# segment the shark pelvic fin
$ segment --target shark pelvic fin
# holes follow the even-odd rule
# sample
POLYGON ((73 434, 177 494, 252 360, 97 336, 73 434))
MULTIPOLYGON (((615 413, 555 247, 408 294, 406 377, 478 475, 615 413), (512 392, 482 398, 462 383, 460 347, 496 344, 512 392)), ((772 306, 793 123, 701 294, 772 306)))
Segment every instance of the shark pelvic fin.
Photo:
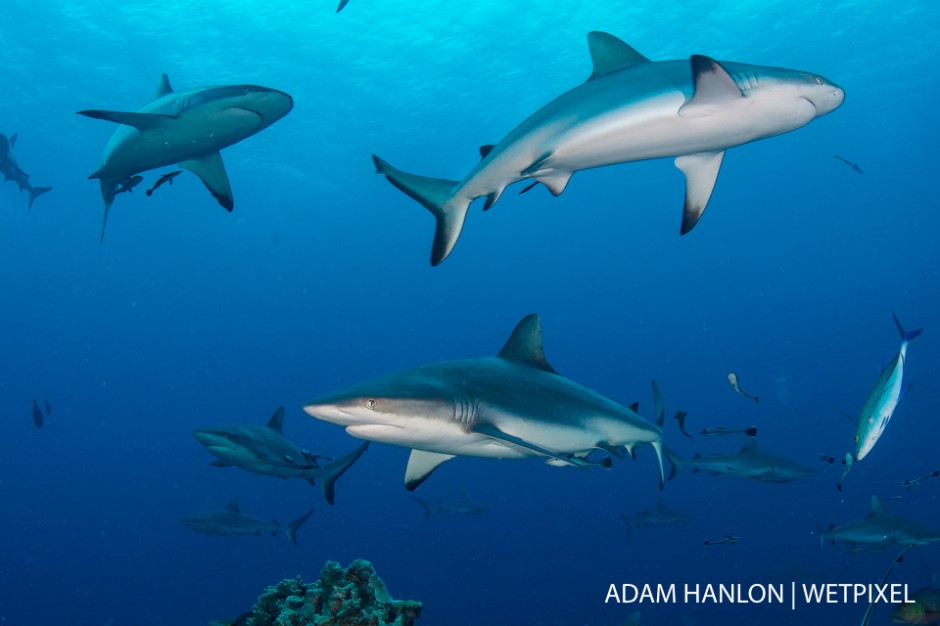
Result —
POLYGON ((678 113, 681 117, 690 118, 707 117, 713 115, 730 102, 744 97, 743 93, 729 73, 715 60, 703 55, 693 55, 690 61, 693 78, 694 90, 692 97, 680 107, 678 113))
POLYGON ((168 123, 177 118, 168 115, 149 113, 125 112, 101 110, 85 110, 77 113, 91 118, 100 119, 130 126, 136 128, 140 131, 144 131, 162 128, 168 123))
POLYGON ((204 157, 180 162, 179 166, 192 172, 197 175, 223 208, 232 212, 234 206, 233 197, 228 178, 219 151, 204 157))
POLYGON ((715 185, 724 155, 724 151, 686 155, 676 158, 675 164, 684 174, 687 182, 682 222, 680 230, 680 234, 684 235, 692 230, 699 220, 707 205, 715 185))
POLYGON ((518 364, 536 368, 554 374, 558 374, 547 361, 544 354, 539 314, 529 314, 518 323, 504 346, 499 353, 498 357, 518 364))
POLYGON ((412 491, 422 484, 438 466, 451 459, 455 458, 455 455, 444 454, 413 449, 408 462, 405 475, 405 485, 408 490, 412 491))
POLYGON ((435 217, 437 222, 430 263, 434 266, 439 264, 450 254, 460 235, 470 203, 469 199, 453 198, 453 192, 459 185, 458 181, 426 177, 408 173, 394 167, 374 154, 373 159, 377 172, 384 175, 396 187, 428 209, 435 217))
POLYGON ((877 516, 886 515, 886 510, 884 506, 880 500, 877 496, 873 495, 871 499, 871 509, 869 514, 867 517, 869 518, 877 516))
POLYGON ((283 425, 285 410, 283 406, 277 409, 267 423, 267 427, 275 431, 280 434, 283 434, 283 425))
POLYGON ((240 509, 237 498, 232 498, 232 500, 227 504, 226 509, 227 511, 236 513, 240 513, 240 509))
POLYGON ((158 99, 162 97, 174 93, 172 88, 167 74, 163 73, 161 76, 161 79, 156 92, 155 99, 158 99))
POLYGON ((599 31, 588 32, 588 44, 593 63, 593 71, 588 80, 592 80, 597 78, 632 66, 650 62, 648 58, 639 53, 630 46, 618 38, 605 32, 599 31))

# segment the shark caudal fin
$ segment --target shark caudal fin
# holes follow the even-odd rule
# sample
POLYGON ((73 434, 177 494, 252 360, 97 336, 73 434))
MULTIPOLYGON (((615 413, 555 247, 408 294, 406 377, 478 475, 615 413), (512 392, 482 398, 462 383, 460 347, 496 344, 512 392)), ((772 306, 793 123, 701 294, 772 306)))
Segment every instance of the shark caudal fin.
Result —
POLYGON ((661 491, 664 489, 665 483, 665 479, 663 459, 663 446, 662 439, 650 442, 656 453, 659 467, 659 487, 661 491))
POLYGON ((29 204, 28 208, 31 209, 34 200, 41 195, 46 193, 52 190, 52 187, 30 187, 29 190, 29 204))
POLYGON ((117 183, 110 179, 106 179, 99 170, 89 176, 89 179, 99 178, 100 187, 104 205, 104 213, 101 234, 99 243, 103 243, 110 207, 112 205, 117 187, 117 183))
POLYGON ((421 506, 424 512, 424 518, 428 520, 431 515, 431 505, 429 502, 415 496, 411 496, 411 499, 421 506))
POLYGON ((367 441, 352 452, 328 464, 324 469, 324 474, 321 480, 321 486, 323 490, 326 501, 330 504, 334 504, 335 488, 335 483, 361 456, 368 448, 370 442, 367 441))
POLYGON ((670 481, 675 478, 684 466, 685 462, 674 450, 665 446, 661 446, 661 458, 663 455, 670 464, 670 472, 666 478, 670 481))
POLYGON ((470 203, 468 199, 454 198, 453 193, 460 183, 456 181, 419 176, 399 170, 377 156, 372 156, 378 173, 383 174, 393 185, 420 203, 434 215, 437 221, 430 264, 437 266, 450 254, 461 232, 470 203))
POLYGON ((310 509, 309 511, 299 518, 288 524, 284 527, 284 532, 293 544, 297 545, 296 533, 300 528, 314 512, 314 509, 310 509))
POLYGON ((902 343, 909 343, 919 336, 923 332, 922 328, 911 330, 913 331, 906 331, 901 324, 896 315, 892 313, 893 318, 895 323, 902 338, 902 343))

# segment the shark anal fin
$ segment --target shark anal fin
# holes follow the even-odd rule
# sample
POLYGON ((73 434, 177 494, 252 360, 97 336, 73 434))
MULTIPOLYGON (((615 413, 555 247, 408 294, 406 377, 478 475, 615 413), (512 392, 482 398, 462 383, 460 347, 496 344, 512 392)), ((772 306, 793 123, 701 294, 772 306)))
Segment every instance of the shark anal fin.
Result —
POLYGON ((705 209, 712 194, 723 159, 724 151, 686 155, 676 158, 675 164, 684 174, 687 182, 683 215, 680 233, 684 235, 692 230, 699 220, 705 209))
POLYGON ((233 198, 228 178, 219 151, 204 157, 180 162, 179 166, 196 174, 220 204, 228 211, 232 211, 234 206, 233 198))
POLYGON ((564 191, 572 175, 572 172, 552 171, 552 174, 545 174, 534 177, 537 182, 545 185, 555 197, 561 195, 564 191))
POLYGON ((149 113, 125 112, 101 110, 84 110, 77 113, 89 117, 109 121, 134 127, 141 131, 153 130, 163 127, 169 122, 174 121, 175 117, 168 115, 149 113))
POLYGON ((504 346, 498 354, 499 358, 523 365, 536 368, 551 373, 558 374, 547 361, 544 355, 542 336, 539 315, 531 314, 524 318, 518 323, 504 346))
POLYGON ((167 74, 163 73, 154 99, 158 99, 162 97, 174 93, 172 88, 167 74))
POLYGON ((405 475, 405 486, 411 492, 424 482, 437 467, 449 460, 455 458, 455 455, 446 454, 413 449, 408 462, 405 475))
POLYGON ((636 65, 649 62, 648 58, 639 53, 630 46, 618 38, 605 32, 599 31, 588 32, 588 44, 593 63, 593 71, 588 80, 592 80, 604 75, 636 65))
POLYGON ((729 73, 716 61, 709 57, 701 55, 693 55, 690 60, 693 79, 694 91, 690 100, 681 106, 678 113, 681 117, 688 118, 707 117, 712 115, 730 102, 737 100, 745 96, 740 88, 729 73))

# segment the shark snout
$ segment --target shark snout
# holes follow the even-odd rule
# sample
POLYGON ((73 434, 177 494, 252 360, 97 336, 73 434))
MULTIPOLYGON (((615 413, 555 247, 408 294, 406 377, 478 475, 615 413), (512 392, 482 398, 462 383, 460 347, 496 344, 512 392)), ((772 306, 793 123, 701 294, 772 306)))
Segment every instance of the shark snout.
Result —
POLYGON ((284 92, 272 89, 262 88, 256 88, 259 89, 251 94, 251 102, 245 106, 263 118, 265 127, 272 124, 286 115, 293 109, 293 100, 291 96, 284 92))

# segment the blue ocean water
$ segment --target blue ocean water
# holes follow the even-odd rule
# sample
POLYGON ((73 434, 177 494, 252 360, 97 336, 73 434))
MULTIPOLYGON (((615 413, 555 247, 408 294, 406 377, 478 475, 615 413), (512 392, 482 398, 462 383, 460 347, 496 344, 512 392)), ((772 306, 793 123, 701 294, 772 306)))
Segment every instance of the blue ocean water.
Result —
MULTIPOLYGON (((338 16, 330 0, 38 1, 3 6, 0 132, 19 135, 16 157, 34 184, 55 187, 30 209, 14 183, 0 184, 0 404, 5 415, 0 460, 0 624, 190 626, 239 615, 268 584, 299 574, 314 580, 325 560, 370 559, 394 596, 425 601, 424 624, 618 625, 636 608, 603 603, 611 582, 875 582, 895 553, 858 554, 819 543, 810 519, 843 523, 867 514, 870 495, 904 495, 888 509, 938 527, 938 480, 903 493, 898 483, 936 468, 940 312, 934 164, 939 98, 940 4, 933 2, 606 2, 563 0, 544 3, 354 0, 338 16), (336 507, 304 483, 209 467, 211 458, 190 434, 197 427, 232 422, 263 423, 278 405, 287 405, 286 435, 312 451, 337 456, 359 444, 341 429, 305 416, 303 402, 379 373, 429 362, 496 354, 520 317, 541 313, 547 358, 562 374, 651 417, 650 378, 660 381, 668 410, 687 409, 689 428, 758 425, 760 446, 819 470, 813 478, 781 486, 684 473, 666 486, 665 502, 696 517, 688 527, 635 530, 629 540, 619 516, 653 507, 659 490, 650 449, 606 472, 554 468, 533 462, 456 459, 438 470, 416 493, 431 500, 468 492, 494 509, 479 517, 424 517, 401 484, 408 451, 376 444, 338 483, 336 507), (459 179, 476 163, 478 145, 496 142, 530 113, 590 74, 585 34, 608 30, 652 59, 682 59, 694 54, 821 73, 846 89, 845 105, 801 130, 729 151, 709 209, 693 234, 678 236, 684 180, 668 160, 578 172, 563 195, 509 193, 485 215, 474 204, 457 249, 439 268, 428 265, 433 219, 373 171, 371 152, 419 174, 459 179), (114 125, 74 114, 83 109, 136 110, 151 100, 163 71, 177 87, 254 82, 292 94, 295 110, 270 128, 222 152, 236 201, 228 215, 189 172, 150 198, 139 191, 116 198, 103 246, 98 243, 102 207, 94 172, 114 125), (851 448, 854 426, 839 413, 857 414, 881 367, 899 348, 891 314, 926 333, 910 347, 906 376, 912 387, 875 451, 850 474, 842 495, 833 487, 841 467, 818 461, 818 452, 840 456, 851 448), (287 521, 316 506, 295 547, 281 537, 207 537, 183 528, 176 519, 221 506, 236 495, 245 513, 287 521), (734 395, 724 377, 733 369, 761 404, 734 395), (41 431, 30 420, 33 397, 54 407, 41 431), (702 545, 730 533, 743 538, 735 547, 702 545), (837 154, 861 165, 862 176, 832 157, 837 154)), ((643 624, 858 623, 864 606, 782 607, 640 606, 643 624)), ((912 551, 893 579, 922 587, 928 580, 918 560, 940 566, 940 551, 928 546, 912 551)), ((686 440, 670 421, 665 439, 684 455, 735 450, 739 440, 686 440)))

